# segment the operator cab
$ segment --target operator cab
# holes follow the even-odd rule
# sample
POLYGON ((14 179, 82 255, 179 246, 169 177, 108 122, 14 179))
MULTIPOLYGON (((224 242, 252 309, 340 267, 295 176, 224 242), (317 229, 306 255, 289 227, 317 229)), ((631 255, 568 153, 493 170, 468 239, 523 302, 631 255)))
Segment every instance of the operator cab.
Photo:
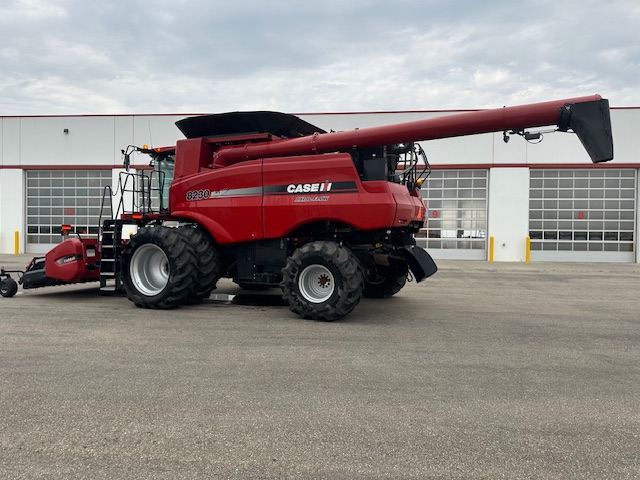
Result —
POLYGON ((175 154, 168 154, 166 155, 158 155, 152 159, 151 165, 153 166, 158 182, 158 205, 161 213, 169 213, 169 189, 174 177, 175 163, 175 154))
POLYGON ((117 212, 125 214, 131 214, 135 213, 148 214, 169 213, 169 190, 174 177, 176 147, 150 148, 145 144, 144 147, 128 146, 126 150, 122 150, 125 170, 120 175, 118 191, 132 194, 133 210, 129 211, 124 208, 124 204, 121 199, 117 212), (132 153, 141 153, 149 155, 151 159, 149 165, 153 169, 142 168, 133 173, 129 171, 131 162, 130 158, 132 153))

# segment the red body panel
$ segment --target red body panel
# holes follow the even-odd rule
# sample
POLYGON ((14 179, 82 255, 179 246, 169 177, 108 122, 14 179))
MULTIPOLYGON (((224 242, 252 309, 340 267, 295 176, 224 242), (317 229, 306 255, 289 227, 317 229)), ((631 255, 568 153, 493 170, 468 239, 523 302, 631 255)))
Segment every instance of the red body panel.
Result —
POLYGON ((283 238, 300 226, 319 221, 330 221, 342 223, 360 230, 372 230, 406 226, 417 217, 422 200, 410 194, 405 186, 383 181, 361 183, 350 154, 327 154, 321 155, 256 160, 232 165, 223 169, 206 170, 195 175, 174 181, 171 188, 173 216, 197 221, 211 233, 220 245, 265 239, 283 238))
POLYGON ((176 145, 176 155, 185 158, 193 158, 198 160, 187 162, 177 162, 175 170, 175 177, 179 178, 197 173, 201 167, 206 167, 211 161, 212 151, 208 146, 205 138, 195 138, 193 139, 187 139, 178 141, 176 145))
POLYGON ((94 280, 99 280, 99 269, 95 267, 99 261, 98 242, 96 238, 69 238, 48 252, 45 257, 45 272, 47 277, 71 283, 94 280))
POLYGON ((396 206, 388 192, 368 194, 363 187, 350 155, 346 154, 329 154, 321 156, 307 156, 264 159, 264 238, 280 238, 304 224, 326 220, 342 223, 363 230, 370 230, 392 226, 396 211, 396 206))
POLYGON ((258 160, 234 165, 226 169, 206 170, 194 175, 174 180, 171 187, 171 207, 173 216, 197 221, 211 233, 219 244, 224 244, 258 240, 263 237, 262 226, 262 161, 258 160))

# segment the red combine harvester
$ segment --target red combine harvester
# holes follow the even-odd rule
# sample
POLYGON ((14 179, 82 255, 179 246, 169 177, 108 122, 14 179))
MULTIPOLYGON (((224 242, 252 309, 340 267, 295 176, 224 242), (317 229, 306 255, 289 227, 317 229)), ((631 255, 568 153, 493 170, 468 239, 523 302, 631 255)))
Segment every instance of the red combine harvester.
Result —
POLYGON ((427 251, 417 246, 413 236, 423 227, 427 214, 419 189, 430 168, 419 141, 499 131, 532 139, 540 135, 525 129, 552 126, 559 131, 576 133, 594 163, 613 159, 613 147, 608 100, 593 96, 465 113, 380 127, 328 133, 294 116, 275 112, 239 112, 187 118, 175 123, 186 137, 173 147, 154 149, 130 147, 123 151, 127 172, 121 175, 119 189, 130 196, 130 202, 123 196, 114 218, 102 221, 100 238, 69 238, 40 258, 35 258, 24 272, 0 270, 2 296, 13 296, 19 287, 10 274, 17 274, 24 289, 99 280, 101 292, 124 290, 137 307, 165 309, 199 302, 210 295, 220 277, 228 277, 245 289, 280 287, 292 311, 306 318, 330 321, 344 317, 354 309, 362 296, 384 298, 397 294, 412 276, 418 283, 438 270, 427 251), (153 171, 128 173, 131 152, 151 155, 153 171), (124 228, 136 228, 136 233, 123 239, 124 228))

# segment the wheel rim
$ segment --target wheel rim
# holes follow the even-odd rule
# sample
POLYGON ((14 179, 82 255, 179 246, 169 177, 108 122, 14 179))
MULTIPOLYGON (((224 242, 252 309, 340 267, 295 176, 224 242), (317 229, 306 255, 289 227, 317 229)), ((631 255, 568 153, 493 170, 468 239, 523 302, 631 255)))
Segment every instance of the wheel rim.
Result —
POLYGON ((169 277, 169 264, 167 256, 161 248, 154 244, 146 244, 137 249, 132 256, 130 267, 130 272, 132 281, 138 291, 147 296, 154 296, 160 293, 165 288, 168 283, 169 277))
POLYGON ((310 265, 301 272, 298 283, 301 295, 308 301, 314 303, 321 303, 329 299, 332 295, 335 289, 335 282, 331 271, 324 266, 320 265, 310 265))

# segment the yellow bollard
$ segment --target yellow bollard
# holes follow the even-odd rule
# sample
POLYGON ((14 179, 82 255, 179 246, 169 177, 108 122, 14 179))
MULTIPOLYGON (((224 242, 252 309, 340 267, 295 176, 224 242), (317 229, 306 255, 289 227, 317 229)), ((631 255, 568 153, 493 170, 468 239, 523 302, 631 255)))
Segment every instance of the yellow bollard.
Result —
POLYGON ((493 262, 494 260, 494 237, 492 236, 490 236, 489 243, 489 262, 493 262))
POLYGON ((530 255, 531 247, 530 243, 531 241, 530 236, 527 236, 526 239, 526 255, 525 259, 526 263, 530 263, 530 255))
POLYGON ((18 255, 19 253, 19 231, 15 231, 14 236, 15 250, 15 254, 18 255))

